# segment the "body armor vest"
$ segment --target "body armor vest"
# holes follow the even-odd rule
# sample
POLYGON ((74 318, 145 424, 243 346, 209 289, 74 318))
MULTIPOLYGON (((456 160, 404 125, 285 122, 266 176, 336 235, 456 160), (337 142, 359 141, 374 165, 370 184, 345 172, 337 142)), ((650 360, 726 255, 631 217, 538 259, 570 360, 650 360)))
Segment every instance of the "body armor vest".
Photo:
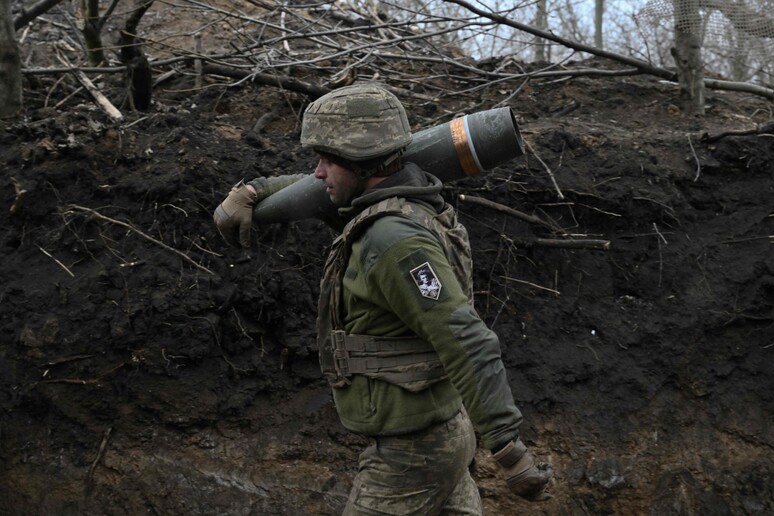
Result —
POLYGON ((342 387, 350 383, 348 379, 353 373, 393 383, 411 391, 420 391, 447 377, 433 346, 418 337, 399 338, 348 334, 344 331, 342 305, 343 277, 349 261, 352 243, 379 217, 396 216, 407 218, 419 224, 434 234, 441 245, 470 303, 473 303, 471 254, 467 231, 457 220, 455 210, 448 203, 439 214, 430 213, 418 204, 396 197, 391 197, 366 208, 347 224, 339 237, 335 239, 325 265, 321 287, 317 326, 319 355, 322 372, 333 387, 342 387))

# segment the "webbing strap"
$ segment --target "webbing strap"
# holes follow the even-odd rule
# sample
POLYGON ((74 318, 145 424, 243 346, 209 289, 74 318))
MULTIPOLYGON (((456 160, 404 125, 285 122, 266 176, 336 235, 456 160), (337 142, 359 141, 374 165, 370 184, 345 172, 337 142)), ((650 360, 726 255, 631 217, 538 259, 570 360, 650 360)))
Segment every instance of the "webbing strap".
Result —
POLYGON ((393 216, 408 218, 434 234, 442 246, 461 284, 465 289, 471 304, 473 300, 470 254, 467 232, 457 221, 453 208, 447 204, 441 213, 433 215, 421 204, 395 197, 386 199, 366 208, 348 223, 333 244, 324 269, 318 313, 318 337, 320 364, 323 373, 333 387, 343 387, 350 384, 350 376, 358 374, 392 383, 413 392, 418 392, 447 377, 437 353, 430 345, 418 338, 390 338, 365 335, 346 335, 343 329, 342 313, 343 276, 350 257, 351 245, 378 217, 393 216))
POLYGON ((334 333, 341 335, 340 339, 344 348, 351 352, 377 353, 375 352, 409 353, 434 352, 434 348, 429 344, 423 340, 417 337, 386 337, 367 335, 351 334, 347 334, 342 330, 334 330, 334 333))
POLYGON ((444 377, 445 373, 437 353, 431 345, 416 337, 400 338, 363 335, 348 335, 342 330, 335 330, 330 333, 333 348, 334 367, 339 375, 346 378, 354 374, 361 374, 376 378, 381 378, 394 383, 401 383, 434 380, 444 377))

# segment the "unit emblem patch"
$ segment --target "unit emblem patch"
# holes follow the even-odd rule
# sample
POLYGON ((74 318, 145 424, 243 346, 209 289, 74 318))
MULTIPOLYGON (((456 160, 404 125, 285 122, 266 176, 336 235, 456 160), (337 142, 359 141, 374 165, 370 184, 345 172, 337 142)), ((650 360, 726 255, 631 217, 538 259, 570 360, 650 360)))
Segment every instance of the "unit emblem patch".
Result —
POLYGON ((442 287, 428 261, 426 262, 411 270, 410 273, 422 296, 434 300, 438 300, 442 287))

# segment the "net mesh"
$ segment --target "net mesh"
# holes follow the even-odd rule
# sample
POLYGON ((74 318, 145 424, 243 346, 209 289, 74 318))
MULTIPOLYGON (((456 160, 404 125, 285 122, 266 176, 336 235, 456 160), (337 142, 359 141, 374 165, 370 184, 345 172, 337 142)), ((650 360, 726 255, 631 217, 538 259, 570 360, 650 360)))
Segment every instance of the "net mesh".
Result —
POLYGON ((705 65, 719 73, 743 80, 755 77, 767 81, 771 81, 771 55, 774 50, 774 0, 649 0, 635 16, 639 28, 644 38, 651 41, 664 40, 663 35, 674 31, 676 27, 684 31, 696 34, 701 38, 705 65))
POLYGON ((729 29, 741 35, 754 38, 774 38, 774 0, 649 0, 637 16, 643 22, 654 27, 667 25, 671 27, 678 26, 681 30, 700 33, 707 40, 722 40, 728 37, 729 29), (690 16, 693 9, 698 11, 699 17, 690 16))

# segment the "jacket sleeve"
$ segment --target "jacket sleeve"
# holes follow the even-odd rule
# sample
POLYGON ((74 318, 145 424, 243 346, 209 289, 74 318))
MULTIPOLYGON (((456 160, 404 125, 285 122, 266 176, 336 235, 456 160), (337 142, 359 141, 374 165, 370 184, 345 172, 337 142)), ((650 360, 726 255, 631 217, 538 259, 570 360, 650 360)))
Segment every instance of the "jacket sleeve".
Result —
POLYGON ((409 221, 390 217, 377 221, 361 241, 366 283, 369 289, 380 293, 376 298, 384 310, 396 314, 409 330, 429 342, 436 350, 448 376, 460 395, 471 419, 481 435, 484 448, 495 449, 518 437, 518 430, 522 420, 521 413, 515 405, 501 357, 500 343, 496 334, 486 326, 469 302, 440 244, 428 230, 409 221))

